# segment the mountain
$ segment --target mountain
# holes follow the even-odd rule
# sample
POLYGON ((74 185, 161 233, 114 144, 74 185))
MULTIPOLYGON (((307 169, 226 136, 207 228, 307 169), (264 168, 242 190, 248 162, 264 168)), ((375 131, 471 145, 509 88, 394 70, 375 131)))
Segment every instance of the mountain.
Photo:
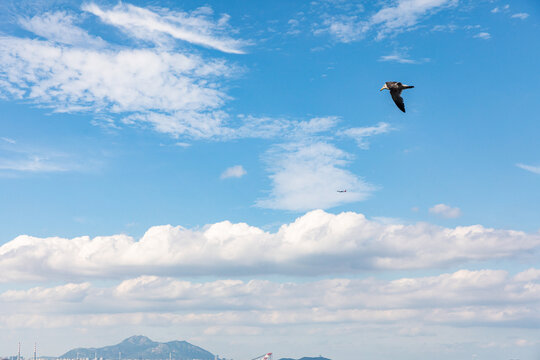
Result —
MULTIPOLYGON (((320 357, 303 357, 300 359, 297 360, 332 360, 327 358, 319 356, 320 357)), ((282 358, 279 360, 296 360, 298 359, 286 358, 282 358)))
POLYGON ((197 346, 191 344, 185 341, 174 341, 163 343, 153 341, 147 337, 143 336, 133 336, 123 340, 120 344, 98 348, 78 348, 71 350, 60 356, 60 358, 67 359, 87 358, 94 359, 94 357, 108 359, 133 359, 137 360, 142 359, 163 359, 168 360, 169 356, 175 360, 192 360, 196 359, 205 360, 214 360, 215 358, 213 354, 197 346))

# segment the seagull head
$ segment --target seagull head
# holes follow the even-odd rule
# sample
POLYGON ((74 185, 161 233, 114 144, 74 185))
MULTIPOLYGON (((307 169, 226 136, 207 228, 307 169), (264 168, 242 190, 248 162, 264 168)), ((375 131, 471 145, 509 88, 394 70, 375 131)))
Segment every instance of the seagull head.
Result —
POLYGON ((385 89, 389 90, 385 82, 384 86, 379 90, 381 91, 385 89))

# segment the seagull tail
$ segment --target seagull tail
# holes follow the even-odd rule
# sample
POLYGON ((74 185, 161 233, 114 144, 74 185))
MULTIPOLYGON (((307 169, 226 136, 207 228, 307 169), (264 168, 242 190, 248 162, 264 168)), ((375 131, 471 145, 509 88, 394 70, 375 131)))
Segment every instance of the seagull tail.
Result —
POLYGON ((404 84, 403 89, 407 89, 414 88, 414 86, 405 85, 404 84))

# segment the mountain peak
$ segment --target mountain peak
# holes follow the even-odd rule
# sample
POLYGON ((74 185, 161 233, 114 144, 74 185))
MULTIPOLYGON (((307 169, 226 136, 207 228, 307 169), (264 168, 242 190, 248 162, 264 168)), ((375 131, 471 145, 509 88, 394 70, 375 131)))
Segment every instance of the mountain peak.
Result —
POLYGON ((134 335, 136 336, 132 336, 122 341, 122 344, 127 344, 142 345, 146 344, 153 343, 153 341, 147 337, 142 335, 134 335))

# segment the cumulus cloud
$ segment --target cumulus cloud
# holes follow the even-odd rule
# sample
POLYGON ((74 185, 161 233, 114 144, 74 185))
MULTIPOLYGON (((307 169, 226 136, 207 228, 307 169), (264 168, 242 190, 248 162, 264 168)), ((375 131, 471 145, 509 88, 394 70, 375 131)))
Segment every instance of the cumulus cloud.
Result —
POLYGON ((244 223, 234 224, 226 221, 208 225, 198 231, 168 225, 151 227, 138 242, 126 234, 91 238, 86 236, 69 239, 57 237, 43 238, 22 235, 0 246, 0 282, 23 281, 49 281, 55 279, 120 278, 141 274, 154 275, 187 275, 191 276, 219 274, 288 274, 292 275, 351 274, 377 269, 396 270, 441 267, 462 263, 509 258, 525 258, 537 251, 540 244, 540 235, 516 231, 485 228, 479 225, 448 228, 422 223, 407 225, 369 220, 363 215, 351 212, 335 215, 318 210, 307 213, 289 224, 282 225, 276 233, 270 233, 244 223))
POLYGON ((456 218, 461 216, 461 211, 458 207, 453 208, 445 204, 440 203, 434 206, 429 209, 430 213, 438 215, 445 218, 456 218))
POLYGON ((329 208, 342 204, 366 199, 376 188, 344 168, 347 164, 351 156, 347 153, 326 142, 299 142, 277 145, 266 154, 266 160, 269 165, 270 178, 272 182, 272 188, 268 198, 257 201, 256 205, 260 207, 297 211, 309 210, 319 208, 329 208), (346 197, 336 191, 342 189, 347 189, 346 197))
POLYGON ((167 40, 163 37, 168 37, 211 48, 227 53, 244 54, 242 48, 249 43, 245 41, 233 39, 224 34, 228 27, 229 15, 223 15, 216 23, 209 18, 212 13, 212 9, 208 7, 202 7, 190 13, 181 12, 164 9, 159 13, 129 4, 120 3, 111 9, 105 10, 95 3, 88 3, 83 5, 82 9, 100 18, 103 22, 120 28, 128 34, 141 39, 163 44, 167 40))
POLYGON ((232 178, 239 178, 247 174, 246 170, 240 165, 236 165, 228 168, 222 173, 220 177, 221 179, 232 178))
POLYGON ((540 174, 540 166, 534 166, 518 163, 520 164, 516 164, 516 166, 522 169, 536 174, 540 174))

